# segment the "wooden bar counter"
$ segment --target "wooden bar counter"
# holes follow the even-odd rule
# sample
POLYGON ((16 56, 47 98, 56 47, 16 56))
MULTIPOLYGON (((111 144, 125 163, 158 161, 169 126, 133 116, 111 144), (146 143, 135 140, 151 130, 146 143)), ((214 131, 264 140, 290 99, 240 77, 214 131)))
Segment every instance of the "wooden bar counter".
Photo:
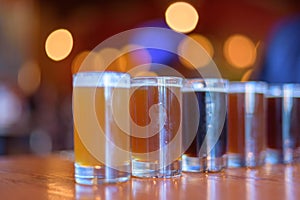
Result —
POLYGON ((133 178, 129 181, 125 183, 100 185, 96 186, 87 186, 75 184, 73 176, 74 171, 72 159, 68 154, 62 153, 45 156, 34 156, 28 155, 4 157, 0 157, 0 199, 98 199, 109 199, 113 200, 118 199, 131 199, 152 200, 159 199, 163 200, 184 199, 245 199, 249 200, 266 199, 264 200, 300 199, 300 164, 288 165, 267 165, 263 167, 254 169, 238 168, 240 169, 227 169, 219 173, 183 173, 182 177, 173 179, 145 179, 133 178))

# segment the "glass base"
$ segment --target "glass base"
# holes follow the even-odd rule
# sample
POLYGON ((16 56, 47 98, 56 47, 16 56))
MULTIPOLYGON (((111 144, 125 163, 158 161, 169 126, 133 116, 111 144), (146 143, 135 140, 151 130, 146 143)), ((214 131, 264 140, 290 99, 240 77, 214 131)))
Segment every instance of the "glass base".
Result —
POLYGON ((263 151, 256 155, 255 156, 252 152, 247 154, 245 160, 245 166, 248 167, 256 167, 261 166, 266 163, 265 162, 266 155, 265 151, 263 151))
POLYGON ((256 155, 252 154, 254 153, 249 153, 246 155, 245 156, 240 154, 234 153, 228 153, 226 156, 226 165, 228 168, 243 167, 255 167, 262 166, 265 162, 266 155, 265 152, 261 152, 260 154, 256 155))
MULTIPOLYGON (((107 167, 103 166, 82 166, 76 163, 74 164, 75 168, 75 182, 81 184, 87 185, 91 185, 109 183, 115 183, 128 181, 130 178, 130 173, 125 171, 121 171, 107 167)), ((124 168, 128 168, 128 172, 130 168, 130 166, 129 165, 124 168)))
POLYGON ((168 178, 177 177, 181 175, 182 169, 182 165, 181 160, 174 161, 173 163, 161 169, 160 170, 160 165, 157 163, 141 162, 143 161, 132 160, 132 176, 136 177, 147 178, 168 178))
POLYGON ((226 166, 229 168, 243 167, 245 166, 245 162, 242 156, 238 154, 232 153, 228 153, 226 156, 226 166))
POLYGON ((211 158, 208 157, 206 160, 207 164, 206 162, 206 171, 209 172, 217 172, 222 171, 225 167, 225 162, 223 157, 211 158))
POLYGON ((266 154, 266 163, 271 164, 279 164, 283 163, 283 155, 282 150, 278 149, 267 149, 266 154))
POLYGON ((300 160, 300 149, 299 147, 297 148, 288 148, 284 149, 283 157, 283 161, 285 164, 298 163, 300 160))
POLYGON ((188 155, 183 155, 182 158, 182 171, 189 172, 201 172, 205 171, 205 158, 192 157, 186 156, 188 155))

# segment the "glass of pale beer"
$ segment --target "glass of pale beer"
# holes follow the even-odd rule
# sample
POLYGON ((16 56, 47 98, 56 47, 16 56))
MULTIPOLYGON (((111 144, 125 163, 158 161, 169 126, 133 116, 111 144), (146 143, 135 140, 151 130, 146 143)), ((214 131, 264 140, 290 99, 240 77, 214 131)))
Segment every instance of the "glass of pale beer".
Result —
POLYGON ((179 176, 181 175, 181 152, 182 139, 181 126, 181 108, 182 98, 181 94, 182 78, 176 77, 138 77, 131 80, 130 106, 131 128, 132 167, 132 175, 137 177, 164 178, 179 176))
POLYGON ((129 116, 129 102, 130 76, 124 73, 110 72, 81 72, 74 75, 73 80, 73 108, 74 130, 74 145, 75 167, 75 180, 77 183, 90 185, 93 184, 110 183, 127 181, 130 177, 131 173, 130 159, 130 155, 129 116))
POLYGON ((183 100, 183 117, 182 121, 183 143, 184 148, 186 149, 182 157, 183 171, 190 172, 196 172, 209 171, 214 172, 222 170, 225 166, 225 161, 224 157, 226 152, 227 122, 227 100, 228 80, 222 79, 203 79, 199 78, 197 79, 185 79, 182 90, 183 100))
POLYGON ((256 167, 264 164, 266 151, 266 101, 265 96, 267 89, 267 84, 263 82, 254 82, 231 82, 229 85, 228 122, 228 135, 227 158, 227 167, 256 167))

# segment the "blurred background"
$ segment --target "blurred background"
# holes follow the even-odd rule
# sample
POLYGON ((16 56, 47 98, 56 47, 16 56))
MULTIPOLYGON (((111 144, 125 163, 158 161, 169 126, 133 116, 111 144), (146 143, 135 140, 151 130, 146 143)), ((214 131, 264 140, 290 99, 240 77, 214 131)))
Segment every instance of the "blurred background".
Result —
MULTIPOLYGON (((265 58, 269 51, 269 44, 275 31, 280 28, 283 22, 298 14, 300 10, 300 5, 297 0, 195 0, 183 1, 189 4, 179 4, 174 1, 156 0, 141 1, 137 0, 89 0, 85 1, 69 0, 60 1, 34 0, 0 0, 0 155, 9 155, 29 153, 44 154, 59 150, 73 149, 72 100, 72 74, 76 72, 86 55, 101 42, 111 36, 126 30, 143 26, 154 26, 165 27, 189 35, 202 45, 217 65, 223 77, 232 80, 247 80, 261 71, 265 64, 265 58)), ((188 63, 181 59, 172 57, 163 60, 164 64, 173 66, 192 78, 194 69, 188 63)), ((131 63, 146 62, 152 56, 146 52, 139 52, 138 57, 131 58, 131 63)), ((180 45, 182 51, 196 55, 186 42, 180 45)), ((115 49, 108 49, 105 54, 111 54, 121 50, 115 49)), ((284 39, 279 48, 287 44, 284 39)), ((207 64, 205 60, 198 67, 207 64)), ((290 38, 286 34, 284 38, 290 38)))

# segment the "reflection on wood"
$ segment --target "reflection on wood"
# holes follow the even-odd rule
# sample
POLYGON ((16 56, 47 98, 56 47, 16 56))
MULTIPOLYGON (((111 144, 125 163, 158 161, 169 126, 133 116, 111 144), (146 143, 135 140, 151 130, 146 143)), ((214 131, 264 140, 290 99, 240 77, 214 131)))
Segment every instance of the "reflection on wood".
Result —
POLYGON ((24 156, 4 157, 0 158, 0 189, 1 199, 140 199, 144 200, 163 199, 240 199, 300 199, 300 175, 298 172, 300 169, 300 164, 290 165, 269 165, 259 168, 249 169, 243 168, 227 169, 219 173, 183 173, 182 177, 174 179, 145 179, 133 178, 126 183, 101 185, 97 186, 87 186, 75 184, 73 176, 74 172, 72 158, 65 154, 60 154, 41 157, 33 156, 24 156))

